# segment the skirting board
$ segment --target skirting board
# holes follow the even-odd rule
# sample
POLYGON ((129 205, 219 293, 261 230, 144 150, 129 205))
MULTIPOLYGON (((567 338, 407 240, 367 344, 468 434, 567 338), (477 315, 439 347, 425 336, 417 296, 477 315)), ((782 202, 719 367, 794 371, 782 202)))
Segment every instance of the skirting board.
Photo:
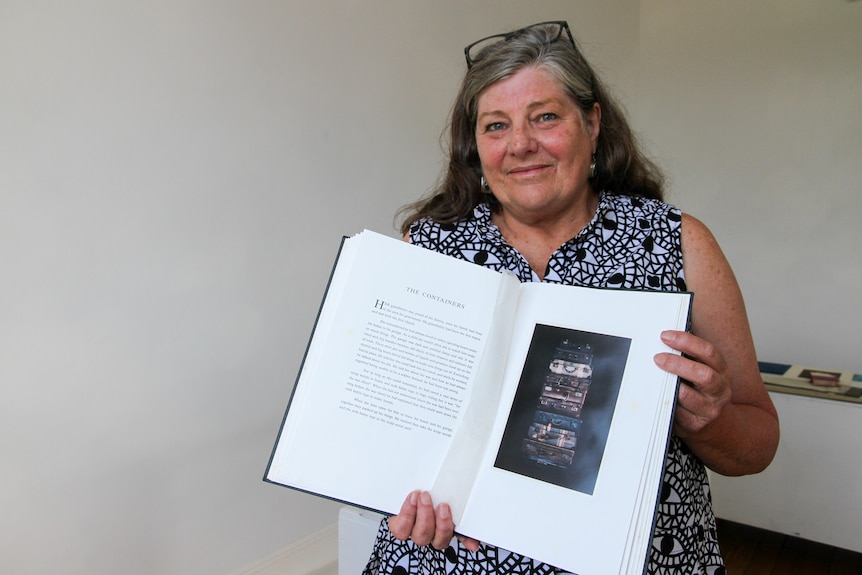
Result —
POLYGON ((333 575, 337 574, 338 548, 338 524, 334 523, 320 531, 290 545, 232 574, 233 575, 333 575))

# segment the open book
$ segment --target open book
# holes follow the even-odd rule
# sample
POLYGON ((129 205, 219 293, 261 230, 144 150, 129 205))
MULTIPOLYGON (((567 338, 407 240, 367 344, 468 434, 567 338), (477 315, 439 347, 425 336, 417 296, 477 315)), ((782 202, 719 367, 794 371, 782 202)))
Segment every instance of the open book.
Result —
POLYGON ((435 502, 451 504, 457 532, 583 575, 644 572, 676 396, 677 378, 659 369, 652 359, 657 352, 672 351, 659 340, 662 329, 686 330, 692 294, 586 288, 540 283, 520 283, 517 278, 367 231, 343 241, 264 480, 384 513, 396 514, 410 490, 429 489, 435 502))

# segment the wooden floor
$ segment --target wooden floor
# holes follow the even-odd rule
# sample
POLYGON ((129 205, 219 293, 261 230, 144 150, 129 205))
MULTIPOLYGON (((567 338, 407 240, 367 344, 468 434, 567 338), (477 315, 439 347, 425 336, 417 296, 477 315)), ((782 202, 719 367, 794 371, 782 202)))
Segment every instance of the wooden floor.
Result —
POLYGON ((722 520, 718 520, 718 538, 725 559, 728 575, 862 575, 862 554, 773 532, 722 520))

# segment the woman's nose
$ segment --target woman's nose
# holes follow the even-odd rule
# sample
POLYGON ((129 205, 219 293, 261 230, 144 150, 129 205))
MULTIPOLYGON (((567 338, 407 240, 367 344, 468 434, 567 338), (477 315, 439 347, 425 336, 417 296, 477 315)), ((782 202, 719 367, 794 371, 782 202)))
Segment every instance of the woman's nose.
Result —
POLYGON ((511 134, 509 145, 511 153, 518 155, 535 151, 536 147, 536 142, 532 127, 528 125, 515 126, 511 134))

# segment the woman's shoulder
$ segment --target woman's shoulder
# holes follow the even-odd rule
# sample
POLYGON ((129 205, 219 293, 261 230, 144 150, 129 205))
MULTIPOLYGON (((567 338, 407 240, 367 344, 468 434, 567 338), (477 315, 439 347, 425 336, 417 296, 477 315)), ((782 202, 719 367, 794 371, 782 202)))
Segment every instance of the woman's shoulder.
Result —
POLYGON ((640 196, 609 194, 602 194, 602 200, 600 204, 601 216, 604 220, 613 219, 618 225, 630 227, 633 233, 647 233, 651 230, 664 230, 678 235, 682 223, 683 215, 680 209, 673 205, 658 199, 647 198, 640 196))
POLYGON ((724 256, 716 238, 707 226, 701 221, 693 215, 686 213, 682 213, 681 227, 682 229, 682 242, 689 260, 703 260, 712 261, 716 259, 724 260, 724 256))
MULTIPOLYGON (((613 194, 605 192, 603 197, 613 208, 622 211, 628 211, 643 214, 654 214, 658 215, 675 214, 680 214, 680 210, 674 205, 658 199, 634 195, 613 194)), ((675 216, 678 220, 680 216, 675 216)))

